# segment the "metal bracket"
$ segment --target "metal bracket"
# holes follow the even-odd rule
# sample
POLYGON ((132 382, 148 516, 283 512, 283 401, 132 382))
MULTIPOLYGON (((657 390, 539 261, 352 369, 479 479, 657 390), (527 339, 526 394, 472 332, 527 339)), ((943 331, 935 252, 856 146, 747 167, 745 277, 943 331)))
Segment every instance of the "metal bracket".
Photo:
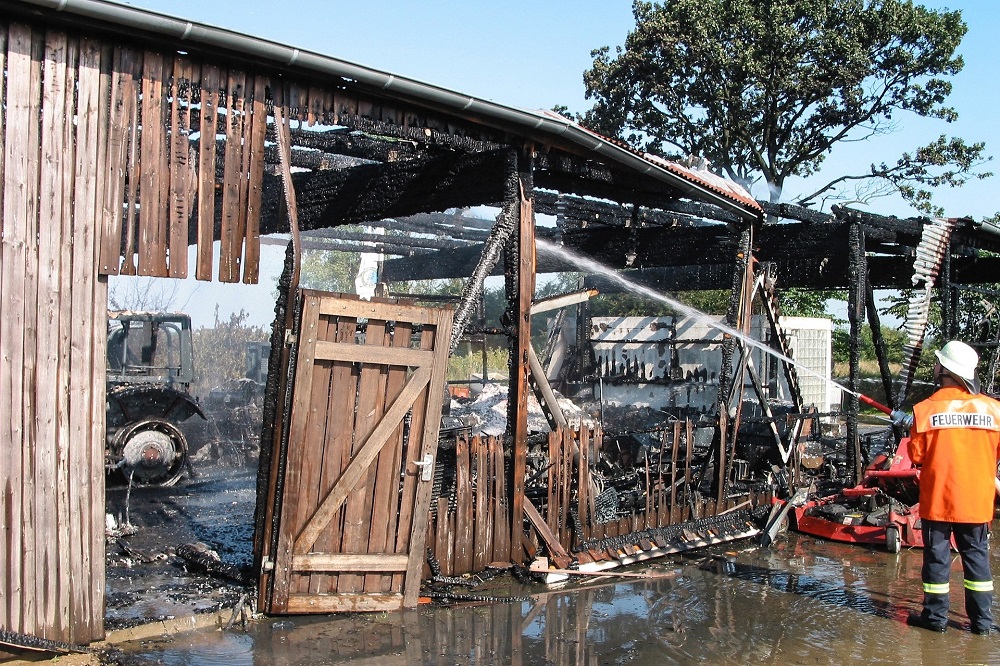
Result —
POLYGON ((433 454, 428 453, 419 461, 415 461, 413 464, 421 468, 421 472, 420 481, 430 481, 433 476, 433 472, 434 458, 433 454))
POLYGON ((291 329, 287 329, 283 332, 285 333, 284 338, 284 345, 289 346, 294 345, 296 341, 296 337, 291 329))

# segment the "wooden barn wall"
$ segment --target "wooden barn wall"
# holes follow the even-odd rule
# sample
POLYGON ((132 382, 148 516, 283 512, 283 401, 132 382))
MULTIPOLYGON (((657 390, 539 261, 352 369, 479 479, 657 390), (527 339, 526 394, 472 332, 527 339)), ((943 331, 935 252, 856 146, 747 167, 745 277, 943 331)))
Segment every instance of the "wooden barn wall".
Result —
POLYGON ((106 134, 106 151, 113 157, 104 186, 106 206, 103 211, 100 263, 100 273, 184 278, 192 268, 196 279, 210 281, 216 273, 213 242, 220 238, 217 271, 219 282, 258 282, 259 229, 267 122, 266 78, 173 54, 116 46, 105 54, 112 74, 108 98, 112 112, 106 134), (194 268, 188 266, 188 244, 197 246, 194 268))
POLYGON ((95 271, 107 159, 108 105, 102 104, 112 84, 107 54, 100 43, 16 24, 0 25, 0 59, 6 75, 0 88, 6 118, 0 129, 0 233, 0 503, 0 629, 82 644, 103 636, 104 586, 104 465, 106 282, 95 271))

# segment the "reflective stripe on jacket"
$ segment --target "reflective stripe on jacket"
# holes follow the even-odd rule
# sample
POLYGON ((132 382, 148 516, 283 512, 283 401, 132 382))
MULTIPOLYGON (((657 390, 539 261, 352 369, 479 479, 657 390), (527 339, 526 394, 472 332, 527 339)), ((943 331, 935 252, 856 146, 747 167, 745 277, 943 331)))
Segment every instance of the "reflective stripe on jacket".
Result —
POLYGON ((908 450, 911 460, 922 468, 920 475, 920 515, 926 519, 951 522, 984 523, 993 519, 994 485, 1000 448, 1000 403, 986 396, 971 394, 960 388, 948 387, 940 389, 927 399, 914 406, 914 420, 908 450))

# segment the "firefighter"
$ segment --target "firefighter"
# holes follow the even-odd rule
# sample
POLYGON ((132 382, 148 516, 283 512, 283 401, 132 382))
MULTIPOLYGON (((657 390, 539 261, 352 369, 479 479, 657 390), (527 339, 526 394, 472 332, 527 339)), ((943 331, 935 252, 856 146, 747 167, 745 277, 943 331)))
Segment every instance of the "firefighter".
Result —
POLYGON ((993 627, 991 609, 993 586, 988 554, 989 524, 993 517, 997 461, 1000 454, 1000 402, 980 394, 977 373, 978 353, 961 341, 950 341, 937 351, 934 375, 938 389, 927 399, 914 406, 908 451, 913 463, 921 468, 919 499, 924 544, 922 574, 924 596, 922 613, 910 617, 910 624, 934 631, 944 632, 947 624, 952 535, 961 558, 964 572, 965 605, 972 633, 989 634, 993 627))

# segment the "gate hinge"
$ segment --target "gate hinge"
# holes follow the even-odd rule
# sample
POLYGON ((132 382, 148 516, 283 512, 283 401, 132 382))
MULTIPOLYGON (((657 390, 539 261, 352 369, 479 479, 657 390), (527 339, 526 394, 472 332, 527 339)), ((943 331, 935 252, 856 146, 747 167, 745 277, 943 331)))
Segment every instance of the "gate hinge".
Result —
POLYGON ((296 341, 296 337, 291 329, 286 329, 284 337, 284 345, 289 346, 294 345, 296 341))
POLYGON ((269 572, 274 570, 275 566, 274 560, 264 560, 262 563, 262 571, 269 572))

